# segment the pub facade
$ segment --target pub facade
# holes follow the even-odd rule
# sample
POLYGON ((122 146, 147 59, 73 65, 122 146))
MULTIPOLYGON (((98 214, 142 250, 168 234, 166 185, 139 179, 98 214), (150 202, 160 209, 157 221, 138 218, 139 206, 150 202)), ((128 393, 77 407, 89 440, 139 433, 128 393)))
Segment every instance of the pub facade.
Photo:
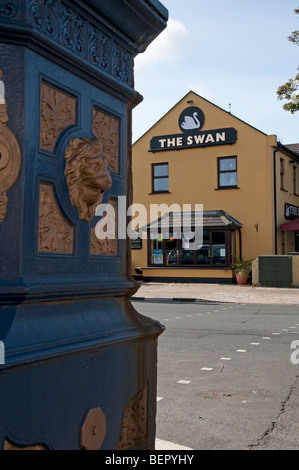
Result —
POLYGON ((250 259, 263 255, 285 254, 299 252, 299 144, 281 145, 274 134, 269 136, 195 93, 191 91, 180 101, 133 145, 133 203, 145 205, 147 216, 145 223, 134 226, 139 238, 132 241, 132 276, 145 281, 188 282, 212 282, 231 283, 235 279, 231 266, 234 256, 250 259), (188 220, 189 232, 195 234, 202 227, 201 238, 197 244, 186 234, 184 219, 188 220))

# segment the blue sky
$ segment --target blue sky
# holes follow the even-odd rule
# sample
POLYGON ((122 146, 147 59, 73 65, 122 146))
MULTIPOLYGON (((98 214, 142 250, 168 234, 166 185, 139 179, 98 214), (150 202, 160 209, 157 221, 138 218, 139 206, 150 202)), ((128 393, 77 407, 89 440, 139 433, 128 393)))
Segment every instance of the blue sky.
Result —
POLYGON ((170 18, 167 29, 150 45, 145 53, 139 55, 135 60, 135 88, 144 97, 144 101, 133 110, 133 143, 141 136, 191 90, 229 112, 230 103, 232 114, 268 134, 276 134, 279 140, 285 145, 299 142, 299 112, 293 115, 282 109, 283 101, 278 100, 276 94, 277 88, 296 75, 299 64, 299 47, 289 42, 287 38, 294 30, 299 29, 299 15, 294 14, 294 9, 299 7, 299 0, 252 0, 248 2, 237 0, 216 0, 210 1, 196 0, 162 0, 163 5, 168 9, 170 18))

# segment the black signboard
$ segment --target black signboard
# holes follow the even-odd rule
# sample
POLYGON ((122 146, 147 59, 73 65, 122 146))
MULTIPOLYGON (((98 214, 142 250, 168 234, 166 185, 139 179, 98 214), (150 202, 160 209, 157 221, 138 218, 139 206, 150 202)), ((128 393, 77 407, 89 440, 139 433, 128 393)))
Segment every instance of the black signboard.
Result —
POLYGON ((299 217, 299 207, 297 206, 292 205, 287 203, 285 203, 285 218, 289 220, 293 220, 299 217))
POLYGON ((137 238, 135 239, 131 239, 131 249, 134 250, 141 250, 142 248, 142 238, 137 238))
POLYGON ((233 128, 221 128, 223 129, 218 129, 206 131, 201 131, 196 133, 186 132, 182 134, 166 135, 153 137, 150 142, 150 152, 157 152, 173 150, 177 150, 191 148, 206 147, 220 145, 228 145, 236 143, 237 139, 237 131, 233 128))

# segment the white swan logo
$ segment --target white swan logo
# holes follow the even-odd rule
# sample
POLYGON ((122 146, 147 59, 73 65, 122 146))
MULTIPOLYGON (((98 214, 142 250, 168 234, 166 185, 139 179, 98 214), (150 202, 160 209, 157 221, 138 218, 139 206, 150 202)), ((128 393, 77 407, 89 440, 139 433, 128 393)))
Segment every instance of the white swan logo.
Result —
POLYGON ((185 120, 181 125, 181 127, 185 130, 189 130, 198 129, 202 126, 200 126, 200 122, 198 119, 198 114, 199 113, 195 112, 193 113, 193 117, 187 116, 185 116, 185 120))
POLYGON ((182 113, 179 119, 179 125, 180 129, 184 132, 190 132, 199 130, 203 127, 205 118, 203 113, 200 108, 195 107, 192 107, 185 109, 182 113))

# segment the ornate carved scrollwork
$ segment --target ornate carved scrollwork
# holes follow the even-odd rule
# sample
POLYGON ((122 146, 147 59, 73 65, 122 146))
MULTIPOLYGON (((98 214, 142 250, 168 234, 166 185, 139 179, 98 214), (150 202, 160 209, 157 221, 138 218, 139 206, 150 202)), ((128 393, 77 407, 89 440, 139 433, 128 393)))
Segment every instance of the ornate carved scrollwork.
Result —
MULTIPOLYGON (((133 68, 133 57, 126 50, 115 43, 115 41, 82 14, 76 5, 69 6, 70 1, 68 3, 56 0, 26 0, 27 17, 29 22, 37 31, 80 58, 128 86, 132 86, 133 68)), ((6 5, 4 13, 7 15, 12 14, 6 5)))
POLYGON ((14 2, 10 1, 2 1, 4 0, 0 1, 0 17, 12 19, 16 17, 17 17, 20 12, 21 9, 20 4, 20 0, 15 0, 14 2))
MULTIPOLYGON (((21 152, 17 141, 13 133, 5 126, 8 121, 7 106, 4 96, 4 85, 2 81, 0 83, 0 89, 2 90, 0 104, 0 223, 4 220, 6 214, 8 198, 7 197, 7 192, 15 183, 18 177, 21 165, 21 152)), ((0 81, 2 77, 2 71, 0 71, 0 81)))

